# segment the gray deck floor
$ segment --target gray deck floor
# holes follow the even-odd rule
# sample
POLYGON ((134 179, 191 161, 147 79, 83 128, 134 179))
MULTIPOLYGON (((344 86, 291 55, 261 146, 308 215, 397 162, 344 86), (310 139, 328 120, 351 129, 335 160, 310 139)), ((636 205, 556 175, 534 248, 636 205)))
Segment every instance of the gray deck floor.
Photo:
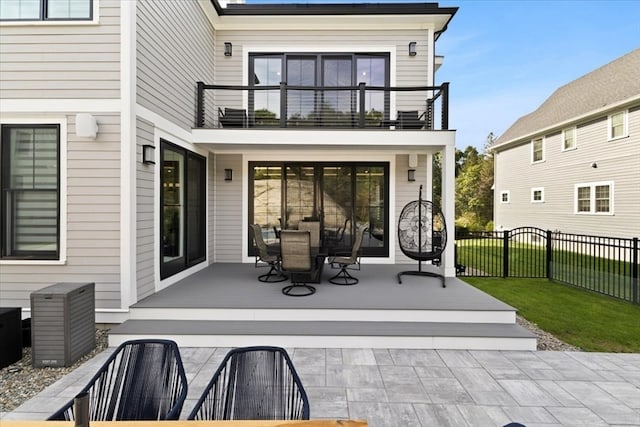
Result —
MULTIPOLYGON (((366 419, 370 427, 453 426, 503 426, 510 422, 518 422, 528 426, 640 426, 640 354, 619 354, 563 352, 359 349, 288 349, 309 396, 312 418, 350 419, 366 419)), ((73 397, 84 386, 113 349, 101 353, 12 412, 0 414, 3 419, 44 419, 73 397)), ((185 419, 228 349, 224 348, 180 348, 189 383, 189 393, 181 417, 185 419)))
POLYGON ((221 263, 212 265, 137 303, 132 307, 149 308, 247 308, 283 309, 287 308, 318 309, 356 309, 443 310, 490 310, 494 311, 513 310, 513 308, 456 278, 446 278, 447 287, 442 289, 439 278, 403 276, 403 283, 398 285, 397 272, 417 269, 417 264, 399 265, 364 264, 360 271, 352 272, 361 282, 353 286, 336 286, 326 280, 337 272, 325 265, 322 283, 314 285, 317 291, 314 295, 306 297, 286 297, 280 290, 290 282, 264 283, 257 281, 257 276, 268 271, 263 268, 257 269, 251 264, 228 264, 221 263))

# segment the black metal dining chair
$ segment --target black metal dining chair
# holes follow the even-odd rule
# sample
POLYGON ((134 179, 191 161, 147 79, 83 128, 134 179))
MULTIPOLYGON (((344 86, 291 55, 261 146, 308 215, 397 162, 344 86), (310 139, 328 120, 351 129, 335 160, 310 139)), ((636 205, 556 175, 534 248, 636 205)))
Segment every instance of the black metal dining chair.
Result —
POLYGON ((233 349, 226 355, 188 417, 189 420, 308 420, 310 415, 309 403, 306 392, 287 352, 283 348, 267 346, 253 346, 233 349))
MULTIPOLYGON (((85 387, 81 390, 80 394, 88 393, 89 403, 89 420, 94 421, 146 420, 178 420, 187 394, 187 380, 177 344, 173 341, 156 339, 128 340, 120 345, 106 361, 85 387)), ((49 420, 75 420, 73 399, 47 419, 49 420)))

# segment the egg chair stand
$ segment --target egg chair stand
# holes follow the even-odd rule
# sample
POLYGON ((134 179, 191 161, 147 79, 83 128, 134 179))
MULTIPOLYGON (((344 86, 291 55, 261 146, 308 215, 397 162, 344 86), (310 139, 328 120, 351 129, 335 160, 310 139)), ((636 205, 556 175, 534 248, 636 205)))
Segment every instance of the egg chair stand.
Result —
POLYGON ((401 251, 408 257, 418 261, 418 270, 402 271, 397 274, 398 284, 402 284, 402 276, 407 275, 440 278, 443 289, 446 285, 444 275, 428 271, 423 271, 421 262, 428 261, 436 262, 439 264, 446 245, 447 237, 445 219, 440 209, 431 202, 422 199, 422 186, 421 184, 418 199, 408 203, 402 210, 398 223, 398 240, 401 251))

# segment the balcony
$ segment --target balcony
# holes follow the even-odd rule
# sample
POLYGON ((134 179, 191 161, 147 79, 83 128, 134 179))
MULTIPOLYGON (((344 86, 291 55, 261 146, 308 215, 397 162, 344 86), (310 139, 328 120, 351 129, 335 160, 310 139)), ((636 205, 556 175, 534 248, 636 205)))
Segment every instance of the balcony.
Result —
POLYGON ((368 86, 363 83, 357 86, 320 87, 316 86, 290 86, 285 83, 269 86, 246 86, 208 85, 202 82, 197 82, 197 107, 196 128, 255 129, 333 129, 400 130, 423 131, 449 130, 448 117, 448 81, 439 86, 388 87, 384 86, 368 86))

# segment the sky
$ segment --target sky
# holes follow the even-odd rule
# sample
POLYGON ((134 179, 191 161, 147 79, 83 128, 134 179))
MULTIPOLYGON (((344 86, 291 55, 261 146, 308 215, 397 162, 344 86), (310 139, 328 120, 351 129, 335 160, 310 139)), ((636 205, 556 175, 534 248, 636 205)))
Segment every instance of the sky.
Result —
MULTIPOLYGON (((558 88, 640 47, 640 0, 567 0, 438 0, 440 7, 459 7, 458 11, 436 44, 436 54, 444 56, 444 63, 436 75, 436 84, 450 81, 450 128, 456 129, 456 145, 460 150, 470 145, 482 150, 490 133, 497 137, 508 129, 518 118, 535 110, 558 88)), ((384 3, 417 2, 413 0, 246 0, 247 3, 384 3)))

